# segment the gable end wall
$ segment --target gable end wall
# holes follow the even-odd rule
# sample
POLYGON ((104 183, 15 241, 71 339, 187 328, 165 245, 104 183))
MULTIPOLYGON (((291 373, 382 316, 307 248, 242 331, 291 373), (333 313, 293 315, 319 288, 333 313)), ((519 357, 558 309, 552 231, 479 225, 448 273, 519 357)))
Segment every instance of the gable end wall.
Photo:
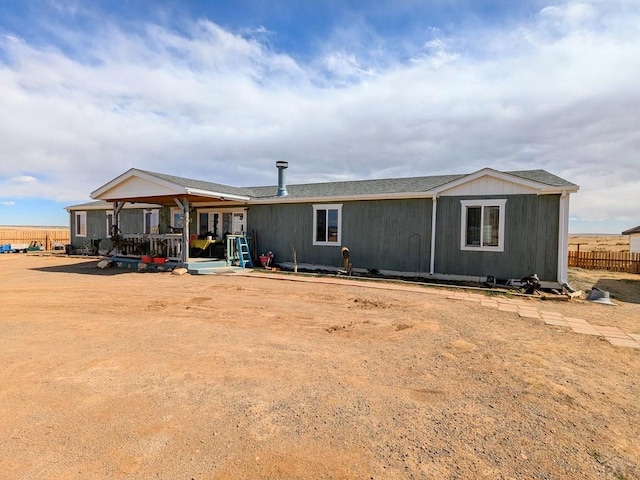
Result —
POLYGON ((480 276, 493 276, 497 278, 520 278, 536 273, 542 281, 557 281, 558 263, 559 195, 493 195, 487 196, 442 197, 438 199, 437 208, 438 223, 436 245, 435 273, 480 276), (505 215, 505 252, 490 252, 464 251, 460 249, 461 227, 461 200, 482 199, 489 198, 506 198, 505 215))
POLYGON ((482 177, 462 184, 442 192, 440 196, 470 196, 474 195, 485 196, 490 194, 495 195, 537 194, 537 190, 533 188, 520 184, 497 178, 489 176, 482 177))

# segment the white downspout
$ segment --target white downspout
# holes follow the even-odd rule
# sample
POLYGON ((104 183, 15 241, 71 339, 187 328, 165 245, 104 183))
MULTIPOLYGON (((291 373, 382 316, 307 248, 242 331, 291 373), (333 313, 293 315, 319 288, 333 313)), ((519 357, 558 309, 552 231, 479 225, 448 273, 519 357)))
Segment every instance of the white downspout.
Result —
POLYGON ((429 274, 433 276, 435 269, 435 262, 436 240, 436 225, 437 199, 437 195, 432 198, 432 213, 431 236, 430 261, 430 267, 429 274))
POLYGON ((563 191, 560 198, 559 213, 558 256, 558 264, 557 279, 560 284, 564 285, 568 283, 568 239, 569 217, 569 199, 570 195, 565 191, 563 191))

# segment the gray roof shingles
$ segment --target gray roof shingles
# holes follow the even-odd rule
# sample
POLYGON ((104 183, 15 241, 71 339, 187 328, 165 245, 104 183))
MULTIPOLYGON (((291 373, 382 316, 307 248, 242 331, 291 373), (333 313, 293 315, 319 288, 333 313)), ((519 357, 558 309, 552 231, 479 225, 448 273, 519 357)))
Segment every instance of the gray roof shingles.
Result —
MULTIPOLYGON (((410 193, 428 192, 436 188, 464 177, 469 174, 445 175, 364 180, 287 185, 288 199, 305 198, 323 198, 410 193)), ((250 197, 257 200, 262 199, 275 198, 277 193, 277 186, 237 187, 143 170, 139 170, 149 175, 188 188, 193 188, 217 193, 250 197)), ((524 171, 512 171, 504 173, 553 187, 576 187, 576 185, 544 170, 526 170, 524 171)))
MULTIPOLYGON (((387 194, 428 192, 438 187, 462 178, 469 174, 445 175, 348 181, 287 185, 288 198, 320 198, 343 197, 366 195, 380 195, 387 194)), ((194 188, 226 194, 245 196, 257 199, 276 198, 277 186, 237 187, 199 180, 180 177, 155 172, 140 170, 145 173, 187 188, 194 188)), ((575 187, 576 185, 546 171, 540 170, 511 171, 504 173, 553 187, 575 187)))
POLYGON ((576 187, 578 186, 562 178, 552 174, 544 170, 539 169, 537 170, 515 171, 503 172, 508 174, 547 185, 554 187, 576 187))
MULTIPOLYGON (((447 175, 443 176, 416 177, 349 181, 287 185, 288 198, 294 198, 342 197, 347 196, 427 192, 439 186, 465 176, 463 175, 447 175)), ((267 186, 265 187, 254 187, 250 188, 255 198, 267 198, 276 196, 277 186, 267 186)))
POLYGON ((140 171, 160 179, 168 181, 186 188, 193 188, 213 192, 242 196, 251 196, 246 188, 237 187, 199 180, 169 175, 161 173, 142 170, 138 170, 140 171))
MULTIPOLYGON (((428 192, 438 187, 462 178, 468 174, 460 174, 456 175, 447 175, 365 180, 287 185, 288 198, 309 198, 332 197, 385 194, 428 192)), ((553 187, 575 187, 576 185, 543 170, 503 172, 523 179, 536 182, 553 187)), ((255 199, 276 197, 277 186, 266 186, 264 187, 252 187, 248 189, 255 199)))

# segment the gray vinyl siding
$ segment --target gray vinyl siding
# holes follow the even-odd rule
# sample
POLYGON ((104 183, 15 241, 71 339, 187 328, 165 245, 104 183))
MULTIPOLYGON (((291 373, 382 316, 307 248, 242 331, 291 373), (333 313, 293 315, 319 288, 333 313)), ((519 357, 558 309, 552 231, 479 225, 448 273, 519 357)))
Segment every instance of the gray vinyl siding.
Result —
POLYGON ((342 202, 342 244, 337 246, 313 246, 313 204, 251 205, 248 214, 248 233, 256 233, 260 254, 270 250, 274 253, 276 262, 292 262, 292 245, 296 250, 298 263, 338 267, 342 266, 341 246, 349 247, 352 265, 359 269, 372 269, 424 274, 428 272, 431 218, 431 199, 408 199, 400 200, 342 202))
POLYGON ((76 228, 75 221, 75 211, 69 211, 68 214, 69 214, 70 236, 70 244, 74 246, 77 242, 76 228))
POLYGON ((86 237, 78 237, 77 234, 75 215, 77 213, 74 211, 69 211, 70 237, 70 244, 76 247, 80 246, 82 244, 86 243, 86 237))
POLYGON ((78 248, 88 246, 93 239, 99 239, 104 238, 104 233, 106 230, 106 221, 105 212, 101 210, 87 210, 86 213, 86 236, 78 237, 76 229, 75 211, 70 211, 70 241, 73 246, 78 248))
MULTIPOLYGON (((110 234, 107 230, 107 224, 106 217, 107 211, 111 212, 113 210, 86 210, 87 222, 87 233, 86 237, 78 237, 76 232, 75 217, 75 211, 70 211, 71 243, 73 246, 78 248, 86 246, 94 239, 102 239, 100 246, 107 248, 110 244, 110 234)), ((144 218, 142 209, 124 209, 120 212, 119 219, 119 225, 121 233, 141 233, 143 229, 143 222, 144 218)))
MULTIPOLYGON (((430 239, 432 206, 430 199, 406 199, 398 200, 353 202, 343 203, 342 224, 343 228, 342 243, 349 248, 352 263, 355 268, 361 268, 420 274, 428 273, 430 260, 430 239)), ((336 258, 341 262, 341 255, 336 258)))
POLYGON ((118 226, 122 234, 127 234, 142 233, 144 229, 144 215, 142 209, 121 209, 118 220, 118 226))
POLYGON ((87 240, 96 239, 102 239, 106 237, 106 215, 105 211, 95 210, 87 211, 87 240))
MULTIPOLYGON (((292 247, 296 248, 298 263, 316 263, 323 257, 314 252, 311 244, 312 240, 313 216, 311 204, 279 204, 277 205, 253 205, 249 207, 247 214, 247 233, 254 236, 259 254, 269 251, 273 252, 275 262, 292 262, 292 247)), ((329 257, 325 257, 324 261, 330 261, 329 257)), ((332 247, 324 247, 334 251, 332 247)), ((334 260, 329 265, 335 264, 334 260)))
POLYGON ((437 224, 435 273, 477 276, 494 276, 498 278, 519 278, 536 273, 541 280, 556 281, 558 260, 559 195, 506 195, 502 196, 472 197, 442 197, 437 200, 437 224), (482 199, 487 198, 506 198, 505 213, 504 252, 482 252, 461 250, 461 200, 482 199))

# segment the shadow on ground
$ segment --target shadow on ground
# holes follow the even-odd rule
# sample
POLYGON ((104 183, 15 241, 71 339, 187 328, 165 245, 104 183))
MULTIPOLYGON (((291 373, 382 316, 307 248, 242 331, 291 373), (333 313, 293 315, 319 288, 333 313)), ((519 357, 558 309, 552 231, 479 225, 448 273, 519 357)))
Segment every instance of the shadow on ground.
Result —
POLYGON ((640 274, 637 280, 627 279, 599 279, 595 286, 599 289, 610 292, 611 297, 620 300, 624 302, 640 304, 640 274))
POLYGON ((106 276, 128 273, 137 273, 137 269, 111 268, 101 269, 96 266, 100 260, 97 260, 93 260, 67 265, 61 265, 45 267, 34 268, 31 270, 52 273, 67 273, 82 274, 106 276))

